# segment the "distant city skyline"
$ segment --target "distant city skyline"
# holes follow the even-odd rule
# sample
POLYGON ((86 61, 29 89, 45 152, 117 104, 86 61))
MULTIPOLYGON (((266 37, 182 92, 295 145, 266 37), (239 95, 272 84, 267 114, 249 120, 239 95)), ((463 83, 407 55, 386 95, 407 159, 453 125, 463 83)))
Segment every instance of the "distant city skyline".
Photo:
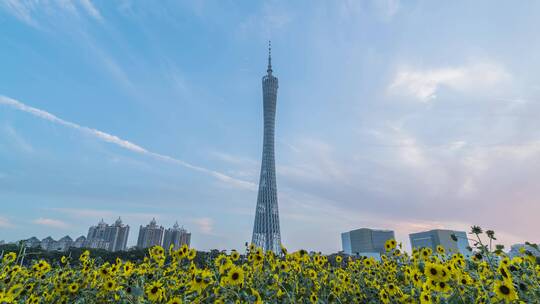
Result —
POLYGON ((275 161, 279 195, 281 242, 291 250, 302 248, 329 253, 341 250, 340 233, 360 227, 386 227, 409 248, 409 233, 434 229, 465 230, 474 224, 495 231, 498 241, 508 246, 527 241, 539 243, 540 181, 540 47, 538 35, 540 2, 462 1, 441 2, 385 0, 347 1, 189 1, 169 2, 109 1, 26 1, 0 0, 0 218, 0 239, 11 241, 31 237, 59 239, 67 235, 79 235, 101 218, 112 221, 120 215, 132 228, 127 246, 135 246, 137 229, 154 218, 165 227, 171 227, 177 219, 193 233, 192 246, 202 250, 243 248, 252 238, 254 202, 257 198, 262 147, 261 65, 266 61, 267 40, 272 40, 274 64, 279 67, 279 114, 275 129, 275 161))
MULTIPOLYGON (((154 217, 147 226, 141 225, 137 235, 131 237, 136 239, 135 245, 131 246, 127 246, 130 233, 130 226, 123 223, 119 216, 113 224, 109 224, 102 219, 95 225, 90 226, 87 233, 73 239, 70 235, 66 235, 57 240, 49 235, 40 239, 33 235, 29 237, 11 241, 11 243, 17 243, 20 241, 24 241, 26 247, 36 248, 40 247, 45 250, 50 251, 66 251, 70 248, 82 248, 101 249, 113 252, 120 251, 125 251, 134 248, 144 249, 158 245, 168 249, 172 245, 176 249, 185 244, 189 246, 191 241, 191 233, 176 221, 172 227, 166 229, 158 225, 154 217)), ((5 240, 0 240, 0 245, 4 244, 5 240)))

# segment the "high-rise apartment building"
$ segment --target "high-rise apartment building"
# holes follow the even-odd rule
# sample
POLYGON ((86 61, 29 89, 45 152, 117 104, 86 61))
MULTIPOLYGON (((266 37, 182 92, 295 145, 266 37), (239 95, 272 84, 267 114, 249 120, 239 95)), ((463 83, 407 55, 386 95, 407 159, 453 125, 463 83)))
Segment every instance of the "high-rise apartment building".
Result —
POLYGON ((185 244, 189 246, 190 244, 191 233, 187 232, 187 230, 179 226, 177 221, 173 226, 173 227, 165 230, 163 241, 163 247, 168 250, 172 244, 175 250, 180 247, 185 244))
POLYGON ((119 217, 113 225, 109 225, 104 222, 103 219, 99 222, 97 226, 90 227, 87 235, 85 247, 100 249, 104 249, 110 251, 121 251, 126 250, 128 236, 129 234, 129 225, 124 225, 120 217, 119 217))
POLYGON ((158 245, 161 246, 163 241, 164 232, 164 228, 162 226, 158 226, 154 217, 148 225, 144 226, 141 225, 140 227, 137 244, 137 248, 147 248, 158 245))

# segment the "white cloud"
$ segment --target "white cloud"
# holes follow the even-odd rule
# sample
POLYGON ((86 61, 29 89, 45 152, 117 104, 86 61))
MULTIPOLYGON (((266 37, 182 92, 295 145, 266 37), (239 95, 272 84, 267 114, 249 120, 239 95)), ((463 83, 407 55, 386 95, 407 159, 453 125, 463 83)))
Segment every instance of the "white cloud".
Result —
POLYGON ((211 176, 225 183, 242 189, 255 190, 256 188, 254 183, 234 178, 225 174, 209 169, 191 164, 181 160, 165 155, 150 151, 132 142, 122 139, 117 136, 95 129, 79 125, 75 123, 64 120, 50 113, 24 104, 14 99, 0 95, 0 105, 5 105, 21 111, 29 113, 35 116, 82 132, 99 139, 113 144, 136 153, 147 155, 157 159, 182 166, 211 176))
POLYGON ((16 226, 8 219, 8 218, 0 216, 0 227, 5 228, 12 228, 16 226))
POLYGON ((273 34, 284 31, 287 29, 294 19, 291 10, 275 2, 264 2, 260 10, 249 16, 241 23, 237 29, 237 34, 242 36, 247 35, 251 35, 256 33, 258 38, 262 34, 264 37, 271 38, 273 34))
POLYGON ((388 88, 389 93, 399 95, 412 96, 424 102, 437 98, 437 91, 442 87, 447 87, 456 91, 464 92, 481 91, 487 91, 510 79, 510 74, 500 65, 493 63, 475 63, 473 64, 455 67, 451 67, 428 69, 423 69, 407 67, 403 67, 398 70, 392 82, 388 88))
POLYGON ((60 220, 55 219, 45 218, 40 217, 40 218, 33 220, 32 222, 35 224, 46 226, 54 228, 58 228, 63 229, 67 228, 70 226, 68 224, 60 220))
POLYGON ((197 218, 190 220, 195 224, 196 224, 201 233, 209 235, 213 235, 213 227, 214 223, 213 219, 212 219, 208 217, 203 217, 201 218, 197 218))
POLYGON ((374 3, 381 16, 384 20, 388 20, 392 18, 395 14, 396 15, 399 10, 400 6, 400 1, 398 0, 375 0, 374 3))

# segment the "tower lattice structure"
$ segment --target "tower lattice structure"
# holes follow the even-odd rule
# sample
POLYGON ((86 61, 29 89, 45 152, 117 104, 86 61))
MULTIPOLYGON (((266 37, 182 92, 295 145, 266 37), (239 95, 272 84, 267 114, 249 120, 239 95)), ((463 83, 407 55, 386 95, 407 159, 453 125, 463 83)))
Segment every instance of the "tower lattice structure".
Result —
POLYGON ((252 237, 252 243, 261 248, 279 253, 281 246, 280 226, 279 219, 276 179, 274 144, 276 105, 278 85, 278 78, 272 74, 271 55, 271 45, 269 45, 268 65, 267 74, 262 77, 264 120, 264 129, 263 148, 261 168, 254 225, 252 237))

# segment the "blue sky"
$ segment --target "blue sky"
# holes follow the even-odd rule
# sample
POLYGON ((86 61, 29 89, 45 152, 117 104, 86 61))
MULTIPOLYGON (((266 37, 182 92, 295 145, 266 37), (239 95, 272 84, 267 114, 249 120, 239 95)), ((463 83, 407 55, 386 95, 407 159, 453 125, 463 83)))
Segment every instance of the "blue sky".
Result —
POLYGON ((504 245, 527 240, 539 243, 540 181, 540 41, 538 37, 540 3, 531 1, 328 1, 69 1, 2 0, 0 10, 0 239, 10 241, 22 238, 86 234, 87 227, 103 218, 110 223, 120 215, 131 227, 129 244, 134 244, 139 226, 155 218, 166 227, 177 221, 193 233, 193 245, 199 248, 240 248, 251 236, 262 145, 262 105, 261 78, 266 71, 267 40, 272 39, 274 72, 279 79, 276 131, 276 156, 282 237, 285 246, 333 252, 341 249, 339 232, 360 227, 396 229, 398 240, 408 243, 408 233, 434 228, 467 229, 474 224, 495 230, 504 245))

